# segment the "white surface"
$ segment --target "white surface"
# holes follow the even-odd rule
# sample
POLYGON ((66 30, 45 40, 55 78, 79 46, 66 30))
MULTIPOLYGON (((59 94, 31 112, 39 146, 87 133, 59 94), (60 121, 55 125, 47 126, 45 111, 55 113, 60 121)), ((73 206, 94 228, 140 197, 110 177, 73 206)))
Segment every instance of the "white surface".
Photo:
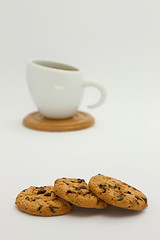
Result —
POLYGON ((0 166, 1 200, 0 208, 1 218, 0 232, 1 238, 7 240, 14 239, 21 240, 36 239, 40 240, 49 239, 103 239, 120 240, 151 239, 158 240, 160 233, 159 223, 160 199, 159 171, 160 167, 160 79, 160 36, 159 27, 160 17, 159 12, 160 2, 153 0, 96 0, 56 0, 29 0, 25 1, 19 0, 0 0, 0 29, 1 33, 0 56, 1 69, 0 74, 0 107, 1 111, 0 126, 0 166), (81 109, 89 112, 96 118, 96 126, 82 131, 63 133, 49 133, 30 130, 22 126, 22 119, 27 114, 36 110, 29 94, 25 78, 26 64, 28 58, 48 58, 80 67, 88 77, 95 79, 106 87, 108 94, 108 99, 102 107, 89 111, 84 106, 93 102, 98 95, 97 91, 87 89, 81 109), (88 179, 96 173, 102 173, 122 180, 142 190, 147 196, 149 200, 149 207, 140 213, 136 213, 113 208, 103 211, 90 210, 76 208, 71 214, 59 217, 45 218, 31 216, 19 212, 14 205, 16 195, 23 189, 33 185, 51 185, 55 179, 61 177, 78 177, 88 179))

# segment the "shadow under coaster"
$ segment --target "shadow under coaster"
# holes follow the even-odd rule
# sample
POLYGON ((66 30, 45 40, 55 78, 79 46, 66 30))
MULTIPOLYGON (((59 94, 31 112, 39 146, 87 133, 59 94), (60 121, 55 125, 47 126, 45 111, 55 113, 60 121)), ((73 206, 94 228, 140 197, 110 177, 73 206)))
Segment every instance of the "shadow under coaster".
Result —
POLYGON ((23 120, 23 125, 28 128, 35 130, 53 132, 61 132, 72 131, 81 130, 93 126, 95 122, 95 120, 90 114, 85 112, 77 111, 73 116, 73 117, 65 119, 52 119, 46 118, 39 112, 34 112, 27 115, 23 120))

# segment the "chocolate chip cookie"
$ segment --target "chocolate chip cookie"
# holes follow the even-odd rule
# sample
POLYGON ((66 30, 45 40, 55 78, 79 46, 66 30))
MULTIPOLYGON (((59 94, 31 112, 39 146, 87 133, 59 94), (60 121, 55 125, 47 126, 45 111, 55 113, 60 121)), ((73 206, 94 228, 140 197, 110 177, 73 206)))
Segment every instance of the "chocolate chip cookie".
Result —
POLYGON ((87 183, 83 179, 69 178, 60 178, 62 179, 57 179, 54 184, 54 190, 56 195, 77 206, 81 207, 90 208, 94 208, 101 209, 109 207, 109 205, 102 200, 97 197, 90 191, 87 183))
POLYGON ((67 213, 71 211, 73 206, 72 204, 62 199, 55 195, 53 186, 35 187, 32 186, 27 189, 24 190, 18 194, 16 198, 16 202, 15 202, 19 210, 32 215, 45 216, 53 216, 62 215, 67 213))
POLYGON ((142 192, 131 186, 119 180, 109 177, 99 174, 90 179, 89 183, 89 187, 92 192, 98 197, 109 204, 112 205, 123 208, 128 209, 135 210, 139 210, 143 209, 148 206, 147 205, 147 198, 142 192))

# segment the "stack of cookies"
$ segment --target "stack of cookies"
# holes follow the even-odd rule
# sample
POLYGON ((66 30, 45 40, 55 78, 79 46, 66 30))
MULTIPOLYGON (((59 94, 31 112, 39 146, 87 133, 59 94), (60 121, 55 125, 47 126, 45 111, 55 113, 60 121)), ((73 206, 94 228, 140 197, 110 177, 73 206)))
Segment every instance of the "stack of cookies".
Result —
POLYGON ((54 216, 66 214, 72 210, 74 205, 84 208, 91 208, 102 209, 107 208, 111 205, 118 207, 137 211, 144 209, 147 205, 147 198, 142 192, 131 186, 119 180, 99 174, 90 179, 89 183, 87 184, 84 179, 68 178, 62 178, 58 179, 54 182, 54 186, 35 187, 31 187, 22 191, 23 192, 19 193, 16 199, 16 204, 18 209, 29 214, 41 216, 54 216))

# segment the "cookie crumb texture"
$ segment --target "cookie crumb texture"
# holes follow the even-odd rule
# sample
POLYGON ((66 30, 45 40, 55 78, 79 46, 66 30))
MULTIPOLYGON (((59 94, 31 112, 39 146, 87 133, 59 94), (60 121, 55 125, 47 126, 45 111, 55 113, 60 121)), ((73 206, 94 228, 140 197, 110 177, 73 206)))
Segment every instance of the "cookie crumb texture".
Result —
POLYGON ((42 216, 56 216, 65 214, 69 213, 72 209, 73 205, 63 199, 62 199, 55 195, 53 186, 35 187, 32 186, 27 189, 24 190, 17 195, 16 202, 15 202, 19 210, 26 213, 33 215, 42 216))
POLYGON ((86 183, 84 179, 74 178, 60 178, 62 179, 57 179, 54 184, 54 188, 55 192, 56 195, 75 205, 80 207, 89 208, 94 208, 101 209, 109 207, 109 206, 107 203, 100 199, 92 192, 90 190, 87 183, 86 183))
POLYGON ((109 177, 99 174, 90 179, 89 183, 89 187, 92 192, 98 197, 109 204, 112 205, 123 208, 133 210, 141 210, 147 207, 147 198, 142 192, 131 186, 119 180, 109 177))

